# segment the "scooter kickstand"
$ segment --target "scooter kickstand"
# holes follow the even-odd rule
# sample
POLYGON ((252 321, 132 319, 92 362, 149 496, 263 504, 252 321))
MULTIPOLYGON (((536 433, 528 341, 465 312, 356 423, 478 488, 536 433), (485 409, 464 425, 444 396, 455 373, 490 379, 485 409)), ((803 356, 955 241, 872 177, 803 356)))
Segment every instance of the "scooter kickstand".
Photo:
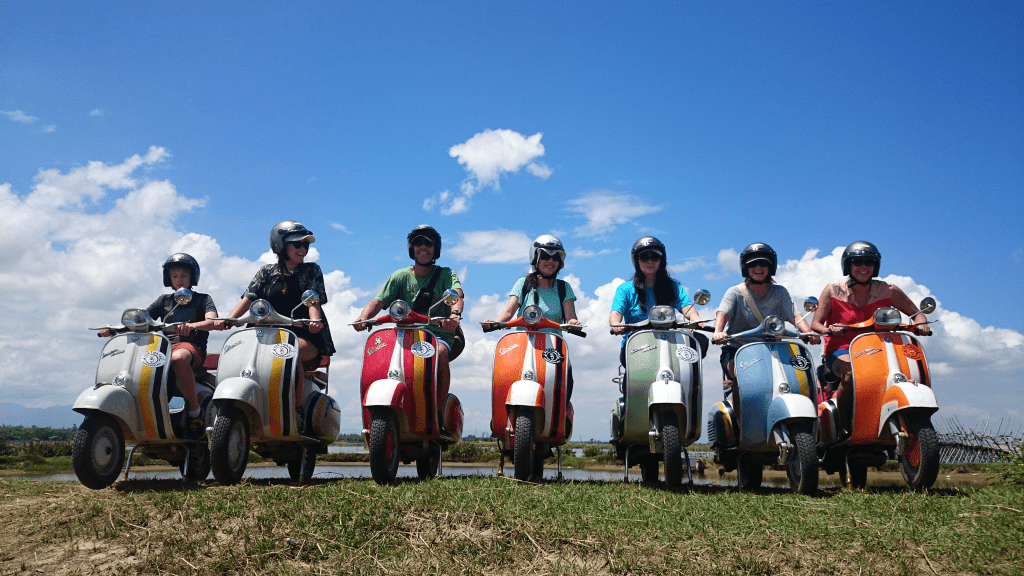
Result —
POLYGON ((304 483, 309 479, 308 476, 309 474, 307 456, 308 452, 306 452, 312 448, 307 444, 303 444, 301 448, 300 459, 301 457, 301 463, 299 479, 300 483, 304 483))
POLYGON ((563 479, 561 463, 561 446, 556 447, 557 459, 557 476, 556 480, 560 481, 563 479))
POLYGON ((127 481, 129 471, 132 461, 135 452, 139 445, 134 445, 129 453, 126 463, 125 468, 123 475, 123 481, 127 481))
POLYGON ((503 471, 504 463, 504 449, 503 444, 499 439, 498 443, 499 459, 499 465, 497 475, 497 477, 503 477, 504 475, 503 471))
POLYGON ((190 477, 192 464, 191 453, 192 448, 189 444, 185 444, 185 459, 183 472, 182 476, 182 480, 185 481, 190 477))
POLYGON ((442 447, 440 443, 436 445, 439 453, 438 464, 438 468, 437 472, 439 477, 443 477, 443 451, 442 447))

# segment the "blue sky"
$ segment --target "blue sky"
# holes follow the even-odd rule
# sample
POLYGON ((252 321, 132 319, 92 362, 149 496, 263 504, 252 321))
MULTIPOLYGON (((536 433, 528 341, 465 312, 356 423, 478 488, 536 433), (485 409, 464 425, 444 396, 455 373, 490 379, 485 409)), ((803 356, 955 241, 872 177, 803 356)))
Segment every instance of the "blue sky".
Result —
MULTIPOLYGON (((580 288, 591 337, 575 344, 578 406, 600 415, 576 424, 583 435, 605 437, 617 340, 607 335, 605 293, 631 272, 627 249, 639 235, 654 234, 667 244, 675 276, 691 289, 710 288, 715 306, 726 289, 740 280, 734 254, 753 241, 769 242, 790 265, 779 276, 798 299, 840 275, 834 250, 858 239, 874 241, 883 253, 882 273, 913 294, 935 294, 945 328, 926 344, 942 409, 966 420, 1020 418, 1019 364, 1024 358, 1024 317, 1017 294, 1024 283, 1024 199, 1024 8, 1018 3, 560 3, 219 3, 36 3, 7 4, 0 12, 0 204, 9 222, 0 233, 0 311, 18 319, 0 331, 0 394, 23 405, 69 404, 90 383, 100 343, 81 327, 116 321, 123 307, 146 305, 162 290, 158 266, 171 251, 189 250, 204 264, 204 285, 223 312, 229 310, 267 252, 268 229, 280 219, 297 219, 316 232, 316 259, 329 277, 330 318, 345 338, 331 377, 340 403, 350 408, 362 337, 343 327, 393 270, 407 263, 403 237, 415 224, 431 223, 444 235, 444 263, 463 275, 472 321, 494 315, 525 265, 528 240, 545 232, 559 235, 571 253, 565 271, 580 288), (25 367, 44 364, 54 385, 41 387, 25 367), (964 394, 986 384, 994 394, 964 394)), ((470 339, 480 346, 455 365, 452 390, 464 397, 469 431, 486 430, 486 374, 495 339, 472 329, 470 339)), ((706 380, 717 379, 717 363, 709 357, 706 380)))

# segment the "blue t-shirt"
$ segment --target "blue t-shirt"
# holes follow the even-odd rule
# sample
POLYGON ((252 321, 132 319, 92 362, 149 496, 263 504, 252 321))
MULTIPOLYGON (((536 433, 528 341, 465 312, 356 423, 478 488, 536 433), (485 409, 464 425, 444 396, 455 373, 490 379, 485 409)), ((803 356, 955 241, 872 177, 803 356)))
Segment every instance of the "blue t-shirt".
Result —
MULTIPOLYGON (((565 323, 562 304, 559 300, 559 295, 556 281, 551 288, 538 288, 536 292, 538 296, 537 304, 540 308, 544 317, 561 324, 565 323)), ((521 277, 507 295, 520 298, 518 311, 516 317, 522 316, 525 307, 534 303, 533 290, 527 292, 525 296, 521 296, 526 277, 521 277)), ((566 294, 565 301, 574 301, 576 298, 570 284, 565 282, 566 294)), ((553 329, 541 329, 546 332, 558 333, 560 331, 553 329)))
MULTIPOLYGON (((623 316, 625 324, 630 324, 639 322, 648 318, 650 309, 657 305, 653 287, 645 287, 645 311, 641 309, 634 286, 632 281, 626 281, 617 287, 612 304, 612 310, 620 312, 623 316)), ((681 312, 692 303, 688 294, 680 283, 672 280, 676 293, 676 301, 672 304, 673 308, 681 312)), ((623 337, 622 345, 625 345, 628 334, 623 337)))

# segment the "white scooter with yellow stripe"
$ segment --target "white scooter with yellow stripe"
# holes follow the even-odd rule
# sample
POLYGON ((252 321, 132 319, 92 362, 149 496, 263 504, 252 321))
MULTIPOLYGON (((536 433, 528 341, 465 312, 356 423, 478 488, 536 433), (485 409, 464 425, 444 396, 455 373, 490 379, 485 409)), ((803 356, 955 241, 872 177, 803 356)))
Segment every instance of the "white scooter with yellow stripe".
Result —
MULTIPOLYGON (((168 401, 178 394, 171 362, 172 340, 177 340, 176 328, 180 323, 165 324, 152 320, 145 309, 128 309, 123 313, 120 325, 91 328, 95 330, 108 330, 113 334, 105 344, 98 366, 94 386, 80 394, 72 408, 86 417, 75 435, 72 458, 73 468, 82 484, 93 489, 102 489, 114 483, 124 464, 124 478, 127 478, 134 452, 140 449, 146 456, 167 461, 180 469, 185 480, 203 480, 210 474, 210 459, 206 439, 190 439, 185 436, 185 408, 170 409, 168 401), (135 445, 125 462, 125 442, 135 445)), ((204 422, 213 423, 213 415, 209 404, 213 394, 213 377, 204 368, 197 371, 195 384, 204 422)), ((176 307, 191 302, 193 292, 183 287, 175 292, 176 307)))
MULTIPOLYGON (((266 300, 256 300, 242 317, 222 319, 229 325, 249 324, 247 328, 234 333, 225 341, 220 357, 218 385, 213 400, 218 412, 211 439, 211 465, 215 477, 221 484, 233 484, 241 480, 247 466, 250 447, 259 455, 271 459, 280 466, 287 465, 291 479, 302 481, 312 477, 317 454, 324 453, 340 432, 340 408, 328 394, 327 373, 319 370, 306 374, 299 359, 298 337, 288 328, 310 320, 289 318, 277 313, 266 300)), ((319 300, 319 295, 311 290, 303 293, 301 305, 311 306, 319 300)))

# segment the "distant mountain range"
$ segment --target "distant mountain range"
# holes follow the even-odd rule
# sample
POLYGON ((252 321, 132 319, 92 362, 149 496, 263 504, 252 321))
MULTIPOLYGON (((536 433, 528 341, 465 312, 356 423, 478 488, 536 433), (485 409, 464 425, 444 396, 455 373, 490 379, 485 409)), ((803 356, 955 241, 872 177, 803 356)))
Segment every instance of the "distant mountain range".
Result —
POLYGON ((45 408, 27 408, 16 404, 6 403, 0 403, 0 425, 19 426, 32 426, 58 428, 67 428, 79 425, 83 419, 82 415, 73 411, 70 406, 56 406, 45 408))

